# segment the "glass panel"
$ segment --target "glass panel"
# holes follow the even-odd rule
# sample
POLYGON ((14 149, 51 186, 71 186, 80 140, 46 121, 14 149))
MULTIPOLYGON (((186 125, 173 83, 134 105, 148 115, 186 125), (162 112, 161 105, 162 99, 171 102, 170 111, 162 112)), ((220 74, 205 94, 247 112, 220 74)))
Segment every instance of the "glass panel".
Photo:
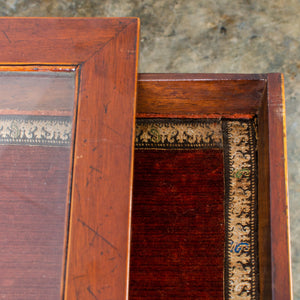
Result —
POLYGON ((0 242, 1 246, 0 265, 0 292, 2 299, 59 299, 64 270, 65 250, 69 195, 70 165, 72 154, 72 126, 75 91, 75 72, 27 72, 0 72, 0 226, 0 242))

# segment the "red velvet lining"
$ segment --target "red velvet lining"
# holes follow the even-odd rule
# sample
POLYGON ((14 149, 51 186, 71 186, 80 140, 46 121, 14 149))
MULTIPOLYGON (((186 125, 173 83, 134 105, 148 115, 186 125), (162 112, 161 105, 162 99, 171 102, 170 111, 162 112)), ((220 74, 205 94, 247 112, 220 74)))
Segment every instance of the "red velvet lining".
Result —
POLYGON ((224 209, 223 205, 224 197, 223 150, 142 150, 136 149, 135 155, 133 201, 131 257, 130 270, 130 299, 223 299, 223 275, 224 253, 224 209))

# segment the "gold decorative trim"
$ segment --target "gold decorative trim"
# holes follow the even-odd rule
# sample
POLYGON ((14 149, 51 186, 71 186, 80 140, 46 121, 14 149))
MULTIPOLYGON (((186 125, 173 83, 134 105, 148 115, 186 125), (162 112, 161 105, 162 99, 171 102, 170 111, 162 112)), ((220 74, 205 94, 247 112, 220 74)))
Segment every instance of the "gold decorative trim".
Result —
POLYGON ((226 299, 235 299, 252 300, 256 299, 258 289, 257 286, 257 240, 256 236, 257 228, 257 212, 256 203, 257 199, 256 190, 256 169, 255 146, 255 131, 252 122, 246 121, 229 121, 224 123, 225 139, 225 185, 226 192, 225 199, 226 228, 225 263, 225 275, 226 299))
POLYGON ((42 145, 53 146, 65 146, 70 145, 72 130, 72 120, 68 117, 55 117, 21 116, 0 116, 0 144, 42 145))
POLYGON ((137 148, 174 148, 178 149, 185 148, 220 148, 222 145, 222 129, 221 122, 218 120, 214 121, 177 119, 178 120, 163 119, 159 119, 155 121, 151 119, 138 119, 136 125, 136 142, 135 144, 137 148))

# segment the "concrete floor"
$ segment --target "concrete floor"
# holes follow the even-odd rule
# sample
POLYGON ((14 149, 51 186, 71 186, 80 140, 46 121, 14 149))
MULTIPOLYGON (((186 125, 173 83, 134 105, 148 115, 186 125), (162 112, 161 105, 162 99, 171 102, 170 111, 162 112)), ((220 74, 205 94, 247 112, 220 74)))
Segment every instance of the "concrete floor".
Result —
POLYGON ((299 184, 300 168, 300 79, 299 71, 300 65, 300 17, 300 0, 263 0, 259 1, 249 0, 209 0, 205 1, 189 0, 163 0, 159 1, 149 0, 126 0, 122 1, 110 0, 76 0, 72 1, 64 0, 41 0, 37 1, 23 0, 0 0, 0 16, 42 16, 103 17, 136 16, 141 18, 140 54, 139 67, 139 72, 159 72, 244 73, 256 73, 279 72, 284 73, 287 111, 287 131, 289 166, 289 181, 292 257, 292 263, 294 287, 294 299, 300 299, 300 190, 299 184))

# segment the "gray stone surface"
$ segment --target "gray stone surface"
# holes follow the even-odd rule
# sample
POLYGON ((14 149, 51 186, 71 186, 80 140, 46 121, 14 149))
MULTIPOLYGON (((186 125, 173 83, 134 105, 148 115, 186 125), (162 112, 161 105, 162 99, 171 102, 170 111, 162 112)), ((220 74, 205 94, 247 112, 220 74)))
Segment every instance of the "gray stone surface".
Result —
POLYGON ((139 72, 218 72, 251 73, 282 72, 285 76, 287 116, 287 131, 289 166, 289 184, 291 228, 292 258, 294 289, 294 299, 300 299, 300 190, 299 184, 300 170, 300 78, 299 74, 300 60, 300 16, 300 0, 263 0, 259 1, 249 0, 213 0, 202 1, 194 0, 162 0, 158 1, 150 0, 126 0, 122 1, 110 0, 88 0, 84 1, 50 0, 31 1, 27 0, 0 0, 0 16, 64 16, 89 17, 118 16, 137 16, 141 18, 140 60, 139 72))

